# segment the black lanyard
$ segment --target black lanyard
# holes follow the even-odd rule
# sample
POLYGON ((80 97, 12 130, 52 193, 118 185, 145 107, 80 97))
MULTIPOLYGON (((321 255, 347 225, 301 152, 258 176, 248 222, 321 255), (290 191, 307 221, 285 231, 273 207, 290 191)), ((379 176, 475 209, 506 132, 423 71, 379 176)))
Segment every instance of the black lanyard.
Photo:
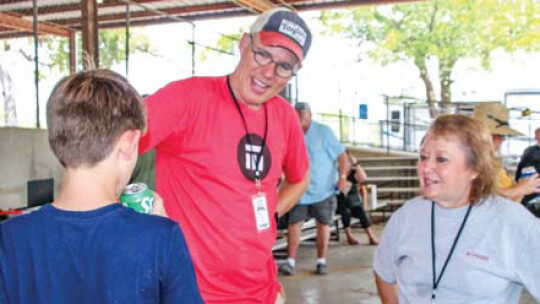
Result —
POLYGON ((456 236, 453 242, 452 246, 441 271, 441 272, 437 278, 436 273, 436 264, 435 241, 435 218, 434 213, 435 207, 435 203, 436 202, 432 201, 431 214, 431 239, 432 261, 432 269, 433 287, 431 299, 431 303, 436 303, 436 298, 437 288, 443 275, 456 246, 464 227, 469 215, 472 208, 472 204, 470 204, 456 236))
MULTIPOLYGON (((265 119, 265 128, 264 135, 260 151, 257 155, 255 161, 255 182, 257 187, 260 187, 261 173, 259 169, 259 165, 265 146, 267 137, 268 125, 267 111, 266 107, 266 103, 263 104, 265 119)), ((227 76, 227 83, 229 91, 239 113, 242 119, 242 120, 246 134, 246 140, 250 146, 253 146, 251 140, 246 121, 242 111, 230 84, 230 78, 231 77, 227 76)))

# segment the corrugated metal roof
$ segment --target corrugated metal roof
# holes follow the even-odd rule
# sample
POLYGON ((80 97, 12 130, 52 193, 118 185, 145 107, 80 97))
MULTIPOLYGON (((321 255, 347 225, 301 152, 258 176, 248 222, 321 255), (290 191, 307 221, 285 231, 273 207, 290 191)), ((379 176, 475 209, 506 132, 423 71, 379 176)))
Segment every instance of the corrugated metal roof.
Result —
MULTIPOLYGON (((258 8, 269 6, 286 6, 299 11, 314 10, 354 6, 380 4, 392 2, 409 2, 415 0, 103 0, 98 2, 98 26, 103 28, 112 27, 121 27, 125 26, 127 6, 129 2, 130 22, 132 26, 160 23, 177 22, 181 20, 191 21, 232 17, 251 15, 259 13, 258 8)), ((78 31, 81 27, 81 0, 37 0, 38 14, 38 21, 51 25, 78 31)), ((0 39, 4 38, 26 36, 30 33, 14 28, 13 24, 6 22, 8 14, 12 23, 19 18, 28 21, 33 21, 33 0, 0 0, 0 14, 6 14, 0 16, 0 39)))

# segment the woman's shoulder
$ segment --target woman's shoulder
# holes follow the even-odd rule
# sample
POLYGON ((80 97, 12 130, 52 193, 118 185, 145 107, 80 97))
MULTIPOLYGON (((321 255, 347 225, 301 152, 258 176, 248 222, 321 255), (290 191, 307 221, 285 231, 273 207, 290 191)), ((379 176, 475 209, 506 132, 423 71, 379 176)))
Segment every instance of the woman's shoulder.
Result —
POLYGON ((409 232, 416 229, 420 223, 424 223, 429 218, 431 205, 431 201, 419 196, 407 201, 392 214, 384 230, 392 231, 391 233, 395 232, 401 235, 407 234, 409 232))
POLYGON ((521 204, 513 201, 505 197, 497 195, 493 195, 487 197, 483 200, 478 203, 478 207, 484 207, 484 208, 499 212, 505 212, 517 213, 528 212, 521 204))
POLYGON ((529 225, 531 223, 540 223, 537 218, 522 205, 502 196, 494 195, 486 198, 485 200, 478 203, 478 208, 482 211, 486 218, 497 218, 503 222, 509 223, 513 226, 529 225))
POLYGON ((421 208, 430 207, 431 200, 429 200, 422 196, 418 196, 409 200, 404 203, 403 208, 412 209, 416 209, 421 208))
POLYGON ((400 217, 405 216, 409 216, 421 214, 420 212, 427 210, 431 207, 431 201, 426 199, 422 196, 417 196, 407 201, 396 211, 395 211, 393 216, 400 217))

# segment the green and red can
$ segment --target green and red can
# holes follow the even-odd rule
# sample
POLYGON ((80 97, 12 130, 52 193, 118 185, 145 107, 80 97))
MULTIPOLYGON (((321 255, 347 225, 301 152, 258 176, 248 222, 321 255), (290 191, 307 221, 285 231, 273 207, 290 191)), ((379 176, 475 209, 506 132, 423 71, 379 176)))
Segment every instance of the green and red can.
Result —
POLYGON ((147 214, 151 213, 154 202, 153 192, 148 188, 146 184, 142 183, 135 183, 126 186, 123 192, 120 197, 121 204, 125 206, 133 209, 138 212, 147 214))

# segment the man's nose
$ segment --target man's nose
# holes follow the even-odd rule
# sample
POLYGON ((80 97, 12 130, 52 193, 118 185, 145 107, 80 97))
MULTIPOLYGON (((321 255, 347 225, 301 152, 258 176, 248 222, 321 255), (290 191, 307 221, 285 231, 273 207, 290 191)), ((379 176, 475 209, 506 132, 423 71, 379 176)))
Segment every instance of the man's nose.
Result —
POLYGON ((263 76, 264 76, 269 79, 274 77, 275 76, 276 64, 275 62, 271 62, 271 63, 267 65, 262 67, 263 76))

